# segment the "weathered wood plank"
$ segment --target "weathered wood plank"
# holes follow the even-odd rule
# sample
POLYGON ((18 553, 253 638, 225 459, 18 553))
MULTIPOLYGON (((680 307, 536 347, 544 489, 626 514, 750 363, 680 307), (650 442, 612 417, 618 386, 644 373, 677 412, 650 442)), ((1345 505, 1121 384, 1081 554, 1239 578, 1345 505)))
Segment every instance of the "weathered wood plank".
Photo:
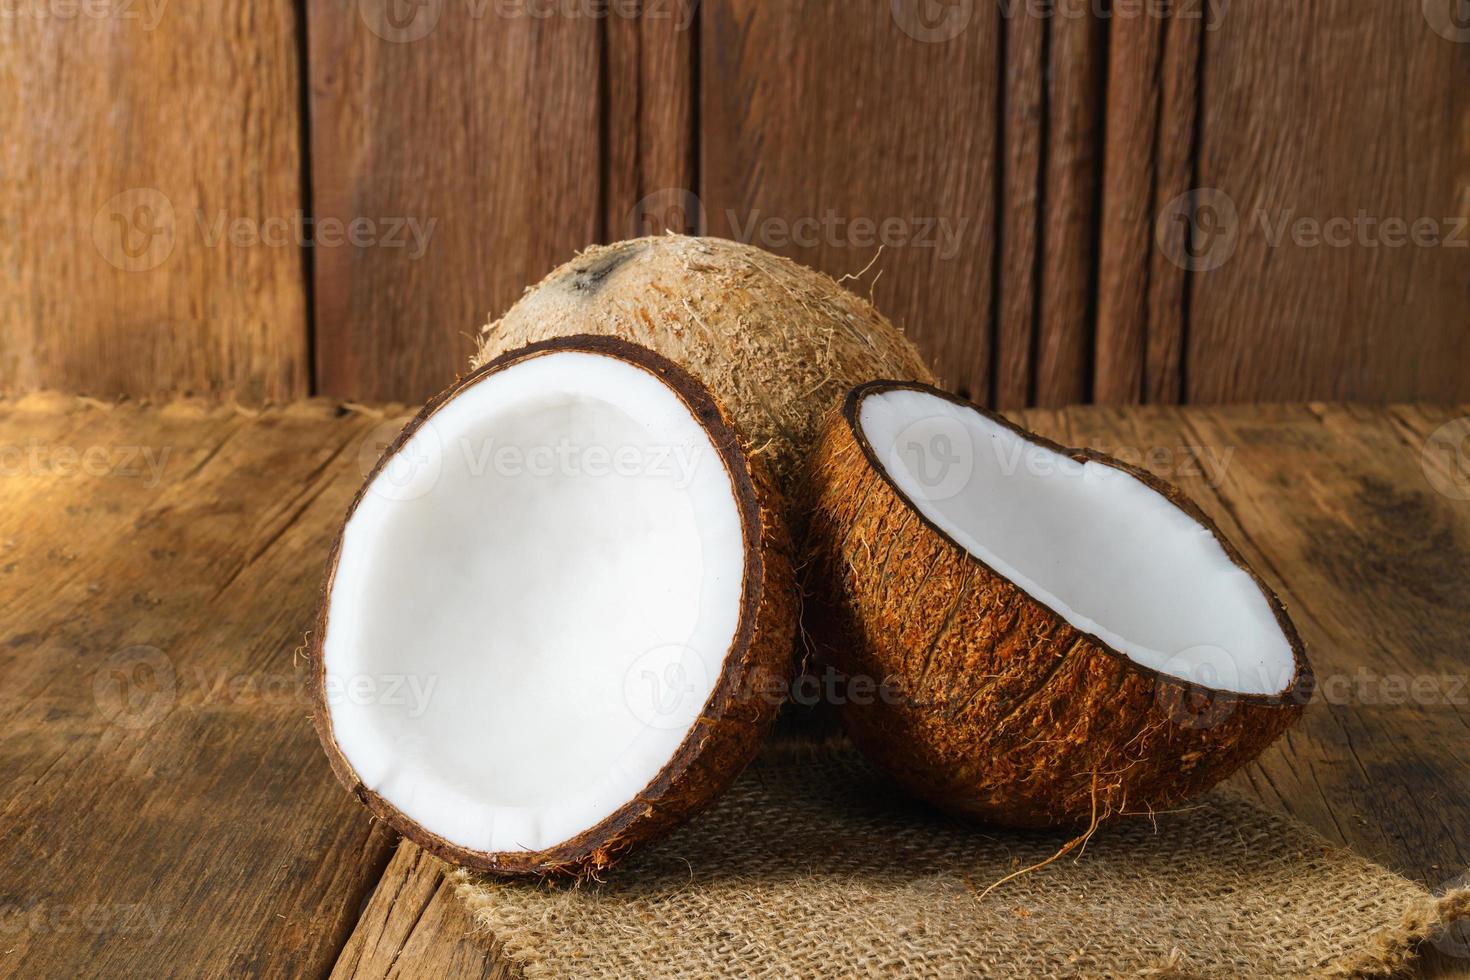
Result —
POLYGON ((1101 162, 1102 93, 1105 77, 1105 23, 1090 12, 1079 14, 1048 17, 1046 124, 1043 180, 1041 250, 1041 287, 1038 311, 1033 404, 1051 406, 1090 401, 1092 348, 1095 331, 1093 304, 1097 202, 1101 162))
MULTIPOLYGON (((28 976, 155 969, 189 973, 502 976, 506 969, 443 884, 441 865, 372 823, 321 763, 292 653, 310 616, 325 549, 350 495, 393 423, 311 402, 252 416, 186 404, 102 411, 59 396, 0 406, 0 692, 0 773, 0 904, 6 915, 0 974, 28 976)), ((1470 495, 1470 468, 1462 457, 1422 459, 1428 436, 1469 409, 1240 408, 1213 409, 1149 407, 1029 410, 1018 417, 1062 441, 1116 451, 1187 488, 1282 592, 1304 634, 1325 689, 1301 726, 1236 781, 1270 806, 1292 812, 1325 834, 1430 885, 1447 880, 1470 863, 1470 762, 1462 756, 1470 715, 1464 647, 1470 628, 1470 501, 1435 489, 1458 477, 1470 495)))
POLYGON ((366 223, 356 245, 347 237, 314 250, 317 392, 352 400, 422 401, 465 370, 477 328, 517 299, 525 288, 599 237, 601 226, 600 53, 604 27, 597 17, 541 15, 537 4, 453 3, 396 4, 394 0, 330 0, 309 5, 312 198, 320 222, 366 223))
POLYGON ((325 973, 387 857, 390 840, 332 780, 310 726, 295 651, 315 603, 323 555, 360 474, 357 448, 375 423, 313 402, 254 418, 177 404, 160 412, 125 406, 109 412, 72 405, 40 412, 0 408, 7 471, 0 485, 0 576, 6 584, 0 620, 0 772, 5 773, 0 878, 6 920, 0 974, 38 976, 176 971, 186 975, 325 973))
POLYGON ((605 242, 670 231, 698 235, 701 217, 697 201, 697 133, 695 77, 698 54, 698 3, 694 0, 660 0, 634 5, 610 5, 609 9, 625 11, 607 18, 605 129, 605 242))
POLYGON ((1177 402, 1180 396, 1186 295, 1187 226, 1179 221, 1181 196, 1189 193, 1194 177, 1199 54, 1205 9, 1202 3, 1179 6, 1167 17, 1147 14, 1115 17, 1111 24, 1105 157, 1098 253, 1098 300, 1093 397, 1099 403, 1177 402))
POLYGON ((914 339, 952 387, 983 402, 990 398, 990 367, 999 58, 995 8, 989 4, 951 5, 930 21, 936 6, 910 2, 856 5, 834 1, 776 5, 762 0, 715 0, 703 4, 701 74, 702 186, 700 190, 712 234, 749 241, 839 277, 870 271, 849 288, 865 293, 914 339))
POLYGON ((1004 76, 1001 83, 1003 124, 1000 184, 999 278, 994 287, 998 295, 994 358, 995 376, 993 403, 1004 410, 1030 405, 1035 381, 1034 357, 1041 264, 1039 248, 1043 162, 1042 124, 1045 110, 1045 22, 1040 18, 1022 15, 1002 18, 1005 48, 1004 76))
POLYGON ((1467 306, 1470 200, 1464 191, 1470 167, 1470 99, 1470 45, 1452 2, 1365 5, 1348 0, 1293 5, 1246 0, 1231 4, 1205 39, 1202 140, 1198 186, 1215 193, 1199 224, 1208 261, 1194 276, 1186 367, 1188 401, 1391 400, 1451 401, 1470 394, 1470 310, 1467 306))
POLYGON ((401 841, 332 971, 333 978, 406 977, 482 977, 491 980, 510 980, 521 973, 498 955, 492 937, 476 927, 467 909, 444 880, 444 866, 408 840, 401 841))
POLYGON ((295 231, 304 206, 301 169, 297 21, 291 0, 205 3, 15 4, 0 19, 0 294, 0 391, 21 392, 50 386, 99 395, 188 392, 232 395, 246 402, 281 401, 306 395, 309 381, 306 289, 302 253, 295 231))

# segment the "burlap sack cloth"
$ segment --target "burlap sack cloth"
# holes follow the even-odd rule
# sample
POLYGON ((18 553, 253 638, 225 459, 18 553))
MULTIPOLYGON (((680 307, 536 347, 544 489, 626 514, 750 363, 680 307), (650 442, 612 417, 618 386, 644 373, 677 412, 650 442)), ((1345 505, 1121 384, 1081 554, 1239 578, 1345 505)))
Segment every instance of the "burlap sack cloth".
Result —
POLYGON ((1221 790, 1186 811, 1104 825, 1083 847, 1041 869, 1014 879, 981 897, 988 885, 1054 854, 1070 835, 993 830, 960 824, 906 800, 848 751, 787 750, 770 750, 715 807, 663 842, 647 847, 608 873, 605 882, 560 887, 495 881, 458 871, 451 878, 487 936, 525 977, 861 977, 1345 976, 1391 971, 1408 963, 1413 947, 1448 921, 1470 915, 1470 891, 1434 898, 1423 888, 1327 842, 1300 826, 1221 790))

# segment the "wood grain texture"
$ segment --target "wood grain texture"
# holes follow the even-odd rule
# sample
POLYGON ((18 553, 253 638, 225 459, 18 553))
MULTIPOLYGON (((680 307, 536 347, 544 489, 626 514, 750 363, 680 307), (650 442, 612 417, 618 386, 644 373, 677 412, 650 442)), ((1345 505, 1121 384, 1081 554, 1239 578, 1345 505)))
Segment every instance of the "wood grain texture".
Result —
POLYGON ((7 471, 0 485, 0 624, 0 772, 4 773, 0 890, 5 915, 0 974, 19 976, 114 975, 320 975, 328 969, 388 856, 391 840, 332 780, 310 725, 304 673, 294 654, 316 601, 323 555, 360 474, 359 449, 377 421, 309 402, 256 418, 178 403, 160 411, 125 406, 108 412, 63 399, 34 398, 0 408, 7 471))
POLYGON ((1186 271, 1173 257, 1184 255, 1186 228, 1164 212, 1193 186, 1202 4, 1180 7, 1172 17, 1116 17, 1111 23, 1106 139, 1098 254, 1098 292, 1093 397, 1098 403, 1178 402, 1181 390, 1183 337, 1187 315, 1186 271))
POLYGON ((1464 398, 1470 359, 1470 128, 1470 48, 1436 32, 1453 28, 1451 2, 1364 5, 1346 0, 1286 6, 1261 0, 1234 2, 1205 40, 1202 142, 1198 184, 1228 197, 1236 217, 1210 221, 1221 245, 1212 270, 1195 272, 1186 363, 1187 401, 1330 399, 1371 400, 1464 398), (1415 245, 1406 230, 1423 219, 1442 242, 1452 236, 1457 244, 1415 245), (1294 235, 1289 225, 1304 219, 1344 243, 1342 247, 1321 243, 1314 232, 1294 235), (1397 233, 1384 224, 1391 219, 1405 224, 1397 233))
POLYGON ((386 977, 443 977, 511 980, 521 974, 497 953, 493 937, 476 928, 466 907, 445 880, 445 866, 408 840, 400 842, 334 965, 331 974, 334 979, 386 977))
POLYGON ((695 193, 697 185, 697 146, 696 89, 698 26, 698 0, 639 0, 636 6, 627 6, 627 15, 608 17, 606 31, 606 97, 603 109, 605 205, 603 243, 671 231, 698 235, 702 218, 695 193))
POLYGON ((558 264, 597 239, 602 225, 600 107, 603 24, 598 18, 539 14, 544 4, 431 2, 408 6, 391 0, 334 0, 310 4, 311 160, 314 211, 323 220, 371 222, 376 231, 361 248, 347 242, 314 251, 318 392, 355 400, 392 398, 420 402, 452 381, 467 366, 475 330, 558 264), (400 230, 397 246, 387 240, 391 229, 416 223, 419 237, 400 230))
MULTIPOLYGON (((474 933, 442 881, 441 865, 384 833, 331 777, 311 730, 294 651, 311 616, 323 560, 352 492, 398 424, 315 400, 251 416, 190 404, 98 410, 71 398, 37 396, 0 405, 0 680, 0 768, 5 787, 0 808, 0 975, 35 976, 139 972, 444 976, 500 976, 491 937, 474 933)), ((1470 719, 1464 639, 1470 632, 1470 502, 1435 491, 1449 479, 1470 490, 1464 457, 1423 456, 1426 439, 1448 420, 1470 416, 1470 407, 1369 409, 1316 406, 1269 408, 1082 408, 1018 412, 1017 420, 1058 441, 1112 451, 1180 484, 1213 516, 1284 598, 1306 641, 1323 690, 1301 725, 1236 780, 1268 807, 1292 813, 1327 836, 1429 885, 1447 881, 1470 866, 1470 761, 1462 751, 1470 719)))
POLYGON ((1001 5, 1005 38, 1005 76, 1000 86, 1002 110, 999 276, 996 286, 995 405, 1000 408, 1077 403, 1089 400, 1091 385, 1099 184, 1103 157, 1102 138, 1108 22, 1079 6, 1063 17, 1050 7, 1019 2, 1001 5))
POLYGON ((1033 368, 1035 375, 1031 404, 1053 406, 1090 401, 1094 301, 1094 281, 1097 203, 1102 152, 1101 94, 1105 78, 1105 22, 1090 14, 1048 17, 1045 136, 1042 166, 1041 274, 1033 368))
POLYGON ((1045 109, 1046 21, 1032 16, 1002 17, 1005 46, 1004 76, 1001 89, 1003 123, 999 203, 999 276, 995 284, 997 316, 995 331, 993 404, 1004 410, 1030 405, 1035 383, 1034 356, 1041 271, 1040 240, 1043 144, 1042 127, 1045 109))
POLYGON ((922 4, 768 3, 763 0, 708 0, 701 6, 701 188, 710 233, 754 243, 839 277, 868 272, 848 288, 871 297, 938 366, 947 384, 982 401, 989 400, 997 116, 995 81, 1000 70, 995 8, 987 4, 957 5, 960 20, 930 23, 918 18, 922 4))
POLYGON ((302 206, 297 25, 291 0, 207 4, 15 4, 0 19, 0 229, 0 390, 16 392, 50 386, 102 395, 185 391, 233 396, 253 402, 299 398, 308 386, 306 288, 301 251, 291 232, 302 206))

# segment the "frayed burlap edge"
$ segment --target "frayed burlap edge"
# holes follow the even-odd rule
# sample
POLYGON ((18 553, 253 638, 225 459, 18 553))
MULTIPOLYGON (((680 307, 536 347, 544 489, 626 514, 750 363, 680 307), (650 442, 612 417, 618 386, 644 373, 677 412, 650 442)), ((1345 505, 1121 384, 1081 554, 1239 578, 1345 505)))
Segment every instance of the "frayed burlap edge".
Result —
POLYGON ((985 887, 1050 847, 1050 837, 958 825, 890 795, 884 782, 848 753, 799 748, 767 753, 711 813, 608 873, 606 882, 557 887, 494 880, 457 869, 448 879, 502 959, 526 980, 570 976, 847 976, 888 974, 910 976, 1382 976, 1401 972, 1413 961, 1419 945, 1455 922, 1470 920, 1470 888, 1440 896, 1325 841, 1295 821, 1263 810, 1232 792, 1216 792, 1195 811, 1161 816, 1151 833, 1147 821, 1108 828, 1081 856, 1041 870, 980 899, 985 887), (1248 883, 1202 895, 1190 866, 1197 856, 1248 883), (884 852, 935 840, 929 865, 908 876, 905 859, 884 852), (1159 943, 1133 943, 1141 929, 1154 929, 1164 913, 1178 934, 1159 943), (1014 864, 965 864, 969 845, 1010 855, 1014 864), (812 861, 813 846, 831 837, 831 863, 812 861), (1176 859, 1159 848, 1179 842, 1195 845, 1176 859), (798 837, 801 846, 781 854, 781 837, 798 837), (1245 857, 1226 853, 1237 835, 1245 857), (1255 849, 1263 840, 1277 847, 1268 854, 1255 849), (1197 919, 1201 947, 1190 948, 1197 919))
POLYGON ((1433 939, 1444 930, 1458 923, 1470 921, 1470 888, 1452 891, 1437 898, 1427 893, 1410 904, 1399 923, 1388 926, 1372 937, 1367 947, 1356 955, 1330 965, 1322 975, 1328 977, 1388 976, 1403 972, 1415 958, 1419 944, 1433 939))

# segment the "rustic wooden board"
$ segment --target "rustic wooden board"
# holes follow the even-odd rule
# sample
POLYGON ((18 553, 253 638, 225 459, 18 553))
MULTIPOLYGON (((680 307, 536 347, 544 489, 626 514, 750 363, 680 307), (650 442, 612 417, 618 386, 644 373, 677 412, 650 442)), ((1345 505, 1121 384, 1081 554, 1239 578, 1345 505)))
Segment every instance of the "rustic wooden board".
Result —
POLYGON ((700 232, 700 212, 694 190, 698 185, 697 92, 699 9, 698 0, 656 0, 620 7, 639 16, 612 16, 607 20, 604 166, 605 204, 603 242, 673 231, 692 235, 700 232))
POLYGON ((1435 29, 1470 39, 1449 0, 1365 5, 1351 0, 1285 5, 1263 0, 1232 2, 1205 40, 1199 187, 1217 192, 1200 224, 1205 265, 1193 275, 1184 394, 1187 402, 1319 400, 1453 400, 1466 398, 1470 343, 1467 285, 1470 281, 1470 140, 1470 43, 1457 43, 1435 29), (1423 219, 1444 244, 1427 247, 1406 242, 1403 232, 1386 238, 1390 218, 1410 225, 1423 219), (1345 248, 1323 244, 1310 230, 1271 242, 1283 223, 1305 220, 1348 243, 1345 248))
POLYGON ((354 400, 424 400, 465 370, 478 328, 561 262, 597 240, 603 228, 600 81, 603 23, 595 17, 541 16, 547 6, 533 3, 397 3, 393 0, 334 0, 309 5, 312 208, 323 220, 374 222, 378 233, 364 248, 346 244, 314 250, 316 373, 317 393, 354 400), (400 232, 391 243, 388 234, 400 223, 418 227, 419 238, 400 232))
POLYGON ((1000 90, 1002 105, 998 263, 994 360, 993 404, 1003 410, 1031 405, 1035 386, 1034 356, 1041 271, 1040 254, 1043 144, 1042 127, 1046 102, 1046 25, 1041 18, 1024 16, 1003 18, 1000 27, 1004 38, 1005 64, 1000 90))
POLYGON ((1188 226, 1178 221, 1180 196, 1188 194, 1195 180, 1198 67, 1205 21, 1203 2, 1178 6, 1171 17, 1141 16, 1117 17, 1110 26, 1106 140, 1098 254, 1098 290, 1093 397, 1097 403, 1178 403, 1181 393, 1188 273, 1179 258, 1188 254, 1188 226))
MULTIPOLYGON (((294 652, 310 619, 325 551, 352 491, 399 419, 313 400, 253 415, 187 403, 101 408, 65 396, 0 403, 0 714, 0 768, 6 784, 0 811, 0 974, 26 976, 171 970, 188 976, 232 973, 506 977, 506 968, 445 886, 440 864, 377 827, 328 773, 311 729, 294 652)), ((1432 886, 1470 866, 1470 760, 1463 752, 1470 716, 1465 639, 1470 630, 1470 501, 1434 488, 1470 487, 1464 456, 1422 455, 1426 440, 1448 419, 1470 416, 1470 409, 1307 407, 1033 409, 1017 417, 1059 440, 1115 451, 1185 486, 1281 591, 1305 637, 1324 690, 1300 726, 1236 781, 1268 806, 1295 814, 1324 834, 1432 886)))
POLYGON ((0 390, 15 392, 50 386, 102 395, 190 391, 226 393, 251 401, 292 399, 307 394, 309 381, 305 270, 294 227, 303 205, 296 5, 288 0, 207 3, 13 3, 0 18, 0 281, 0 390))
POLYGON ((935 21, 936 4, 769 3, 764 0, 706 0, 702 7, 700 194, 710 233, 758 244, 839 277, 863 275, 848 287, 871 298, 920 345, 952 388, 984 402, 990 398, 993 260, 995 240, 998 37, 995 8, 987 4, 955 5, 935 21))
POLYGON ((325 551, 360 475, 359 446, 377 422, 309 402, 259 418, 177 404, 159 412, 129 406, 106 412, 58 397, 50 404, 35 399, 0 410, 6 470, 0 485, 0 578, 4 583, 0 654, 0 755, 5 782, 0 874, 7 929, 0 946, 0 971, 24 977, 132 973, 151 965, 189 975, 325 973, 387 860, 391 840, 336 786, 318 752, 300 688, 304 674, 295 654, 315 600, 325 551))
POLYGON ((493 938, 476 929, 468 911, 444 880, 444 865, 405 839, 399 844, 332 971, 333 978, 418 977, 482 977, 488 980, 506 980, 520 973, 496 954, 493 938))
POLYGON ((1097 208, 1102 152, 1101 142, 1106 36, 1103 23, 1093 15, 1048 17, 1045 135, 1043 154, 1040 245, 1040 284, 1033 368, 1035 379, 1030 405, 1057 406, 1090 401, 1094 334, 1094 281, 1097 208))

